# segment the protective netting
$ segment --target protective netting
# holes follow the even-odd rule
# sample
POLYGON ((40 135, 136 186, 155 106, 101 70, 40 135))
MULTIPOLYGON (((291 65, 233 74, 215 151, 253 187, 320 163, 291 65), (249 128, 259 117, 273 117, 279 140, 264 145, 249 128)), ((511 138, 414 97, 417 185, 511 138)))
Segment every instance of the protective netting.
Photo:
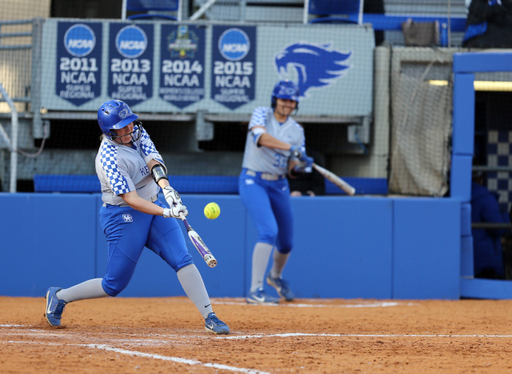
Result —
MULTIPOLYGON (((298 112, 292 116, 305 128, 307 152, 315 155, 315 161, 356 186, 357 193, 385 195, 389 193, 435 196, 443 195, 448 188, 451 85, 433 86, 428 80, 449 80, 450 57, 461 45, 464 32, 459 23, 465 18, 466 6, 463 0, 409 1, 404 0, 364 1, 363 21, 375 25, 374 29, 358 24, 362 14, 342 14, 336 7, 343 2, 311 0, 309 11, 304 12, 304 0, 255 1, 219 0, 207 8, 208 1, 192 0, 182 3, 181 22, 162 19, 122 20, 122 0, 104 3, 97 1, 0 1, 3 11, 0 15, 0 83, 14 103, 18 114, 17 191, 45 191, 90 192, 96 188, 94 162, 101 132, 96 122, 96 111, 103 102, 112 98, 124 99, 138 115, 166 162, 170 176, 188 192, 237 193, 236 177, 240 172, 248 123, 254 107, 269 106, 272 89, 279 79, 290 79, 297 83, 302 93, 298 112), (404 37, 403 24, 410 17, 418 23, 430 23, 415 31, 425 32, 427 42, 404 37), (432 60, 424 57, 425 51, 440 51, 449 56, 435 63, 428 76, 421 76, 432 60), (310 23, 318 19, 344 17, 353 22, 310 23), (393 66, 398 66, 406 72, 393 76, 393 66), (403 48, 409 55, 397 58, 403 48), (444 71, 437 75, 437 63, 444 71)), ((0 136, 0 175, 2 191, 7 191, 12 173, 12 144, 11 109, 5 101, 0 101, 0 123, 7 136, 0 136)), ((340 194, 341 190, 326 182, 326 194, 340 194)), ((127 9, 127 16, 142 13, 127 9)), ((177 15, 176 11, 161 11, 167 14, 177 15)))
POLYGON ((392 128, 391 147, 390 155, 391 161, 389 184, 390 193, 425 196, 444 196, 448 189, 448 183, 450 159, 451 121, 452 85, 439 86, 431 84, 424 80, 433 64, 433 61, 426 68, 422 75, 416 77, 401 73, 395 74, 393 78, 392 128))

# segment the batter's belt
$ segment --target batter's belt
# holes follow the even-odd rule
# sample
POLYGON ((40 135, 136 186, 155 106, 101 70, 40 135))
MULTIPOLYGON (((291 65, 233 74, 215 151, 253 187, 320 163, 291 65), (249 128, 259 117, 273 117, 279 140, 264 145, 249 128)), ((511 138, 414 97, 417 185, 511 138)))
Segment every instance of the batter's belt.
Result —
POLYGON ((285 178, 285 175, 279 175, 261 172, 258 172, 247 169, 245 169, 245 174, 251 176, 266 180, 273 181, 279 180, 285 178))
MULTIPOLYGON (((155 195, 146 200, 152 202, 155 202, 157 199, 158 201, 158 195, 155 195)), ((127 205, 123 200, 123 202, 117 205, 117 206, 122 207, 129 207, 128 203, 127 205)), ((103 203, 103 206, 112 206, 112 204, 103 203)))

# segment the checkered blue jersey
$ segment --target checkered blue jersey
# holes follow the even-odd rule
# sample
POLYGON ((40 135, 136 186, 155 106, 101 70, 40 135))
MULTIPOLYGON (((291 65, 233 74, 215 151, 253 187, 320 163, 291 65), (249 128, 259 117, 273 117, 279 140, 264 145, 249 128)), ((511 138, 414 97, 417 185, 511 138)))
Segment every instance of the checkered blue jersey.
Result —
MULTIPOLYGON (((251 130, 256 126, 262 126, 266 128, 266 133, 284 142, 298 147, 305 153, 305 138, 303 128, 294 120, 290 117, 282 124, 277 121, 273 113, 273 109, 266 107, 259 107, 254 110, 249 125, 244 154, 242 167, 258 172, 270 173, 276 175, 285 175, 288 171, 288 161, 290 157, 290 151, 270 148, 258 145, 259 138, 262 134, 255 133, 251 130)), ((297 160, 292 157, 291 159, 297 160)))
POLYGON ((139 196, 144 199, 148 199, 155 195, 159 192, 160 188, 154 181, 151 176, 147 163, 153 159, 163 164, 163 160, 153 143, 145 129, 144 128, 141 137, 136 141, 132 143, 133 147, 118 144, 106 138, 104 138, 100 146, 96 157, 95 164, 96 172, 101 184, 102 198, 103 202, 112 205, 120 205, 125 202, 119 195, 132 191, 136 191, 139 196))

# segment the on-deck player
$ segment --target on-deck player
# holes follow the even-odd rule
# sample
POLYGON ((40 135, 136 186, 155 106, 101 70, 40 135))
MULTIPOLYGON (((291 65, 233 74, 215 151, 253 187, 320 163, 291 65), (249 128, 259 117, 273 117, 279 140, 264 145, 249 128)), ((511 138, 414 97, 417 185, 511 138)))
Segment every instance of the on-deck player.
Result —
POLYGON ((242 170, 239 180, 239 191, 242 201, 256 225, 258 233, 258 240, 253 250, 251 287, 246 302, 254 304, 278 303, 279 299, 266 294, 263 288, 263 283, 268 262, 272 249, 276 248, 273 255, 273 265, 266 279, 268 284, 274 287, 280 296, 287 301, 293 300, 294 296, 287 282, 281 276, 293 246, 293 217, 290 199, 289 185, 286 176, 287 172, 292 178, 312 167, 313 159, 307 156, 305 150, 305 138, 303 128, 289 116, 298 107, 299 89, 292 81, 282 80, 276 84, 271 95, 271 108, 259 107, 254 110, 249 125, 244 154, 242 170))
POLYGON ((108 244, 108 265, 106 275, 102 278, 92 279, 66 289, 51 287, 47 290, 45 316, 50 326, 60 326, 62 313, 66 304, 74 301, 118 295, 128 285, 144 247, 148 247, 165 261, 174 269, 183 288, 205 320, 205 330, 217 334, 228 334, 230 330, 226 324, 218 319, 212 308, 210 300, 202 278, 187 249, 185 239, 176 219, 182 213, 186 216, 188 212, 179 195, 169 184, 164 163, 145 129, 127 104, 118 100, 111 100, 104 103, 98 110, 98 123, 104 135, 95 161, 96 171, 101 184, 103 205, 100 210, 100 219, 108 244), (169 207, 168 209, 156 197, 161 187, 169 207))

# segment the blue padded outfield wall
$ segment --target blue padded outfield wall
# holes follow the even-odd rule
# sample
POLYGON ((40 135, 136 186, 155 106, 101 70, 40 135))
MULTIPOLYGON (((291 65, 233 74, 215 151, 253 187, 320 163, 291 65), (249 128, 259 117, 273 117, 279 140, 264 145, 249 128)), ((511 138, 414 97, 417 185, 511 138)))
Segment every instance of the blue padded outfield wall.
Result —
MULTIPOLYGON (((447 198, 327 197, 301 197, 292 199, 295 218, 295 247, 285 272, 298 298, 448 299, 458 299, 460 295, 461 200, 447 198)), ((0 233, 2 238, 0 269, 0 295, 42 297, 49 286, 68 287, 89 279, 103 276, 106 270, 107 256, 106 240, 99 224, 98 213, 101 203, 100 194, 15 194, 1 193, 0 233)), ((214 253, 219 263, 215 269, 208 268, 190 242, 189 249, 204 279, 211 297, 243 297, 249 286, 252 250, 256 239, 256 231, 238 195, 181 195, 190 212, 189 221, 214 253), (203 214, 203 207, 213 200, 221 206, 221 216, 215 220, 207 220, 203 214)), ((147 248, 143 254, 130 284, 119 296, 175 296, 185 295, 173 270, 147 248)))

